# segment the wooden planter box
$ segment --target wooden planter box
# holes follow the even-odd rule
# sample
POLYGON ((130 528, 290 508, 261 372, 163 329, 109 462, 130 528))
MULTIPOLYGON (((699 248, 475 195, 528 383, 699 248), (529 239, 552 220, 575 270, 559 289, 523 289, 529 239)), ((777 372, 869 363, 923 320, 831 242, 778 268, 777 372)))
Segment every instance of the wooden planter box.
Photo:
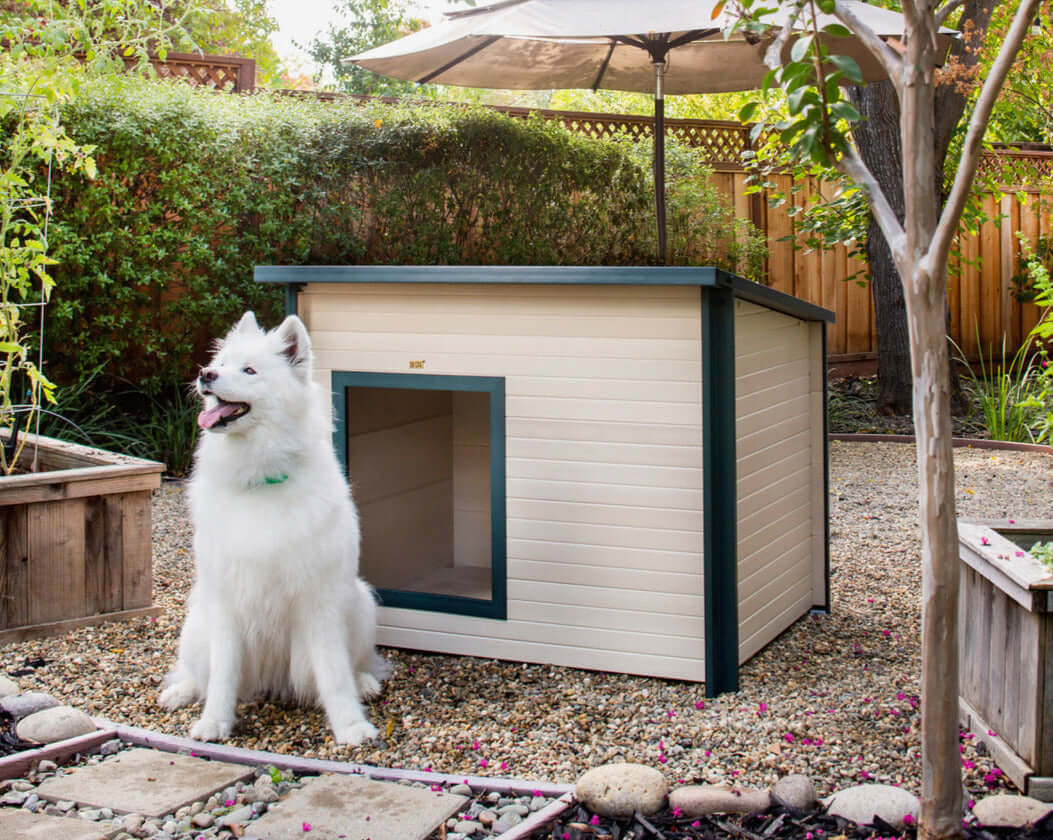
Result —
POLYGON ((0 643, 62 633, 76 627, 106 620, 125 619, 159 612, 151 607, 152 577, 151 492, 159 487, 163 464, 31 435, 22 453, 22 462, 31 463, 36 450, 38 470, 0 478, 0 643))
POLYGON ((1021 790, 1037 798, 1053 802, 1053 572, 1026 552, 1035 542, 1053 540, 1053 521, 1033 522, 959 522, 960 570, 960 711, 963 723, 986 743, 999 766, 1021 790))

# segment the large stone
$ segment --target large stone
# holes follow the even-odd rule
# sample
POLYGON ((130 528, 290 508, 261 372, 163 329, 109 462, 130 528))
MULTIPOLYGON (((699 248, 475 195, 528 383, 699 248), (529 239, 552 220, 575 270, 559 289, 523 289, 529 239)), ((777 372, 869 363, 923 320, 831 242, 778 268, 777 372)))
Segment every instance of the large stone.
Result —
POLYGON ((765 811, 771 806, 771 798, 768 790, 753 790, 734 787, 713 785, 689 785, 674 789, 669 795, 669 807, 678 810, 685 816, 696 817, 716 813, 751 814, 765 811))
POLYGON ((905 817, 909 816, 915 824, 918 818, 920 805, 919 798, 897 786, 879 784, 864 784, 842 790, 823 800, 829 813, 862 825, 871 824, 877 816, 898 830, 902 830, 907 824, 905 817))
POLYGON ((987 827, 1024 828, 1039 820, 1052 810, 1053 806, 1030 797, 1017 795, 999 794, 987 797, 975 803, 973 813, 979 823, 987 827))
POLYGON ((41 744, 48 744, 95 732, 96 728, 91 718, 83 712, 70 706, 63 705, 45 709, 23 717, 16 726, 16 735, 24 741, 41 744))
POLYGON ((3 675, 0 675, 0 699, 16 695, 20 693, 19 687, 17 683, 3 675))
POLYGON ((81 807, 97 808, 108 807, 119 813, 133 813, 151 817, 162 817, 196 801, 207 799, 214 792, 251 777, 254 773, 250 767, 145 749, 128 749, 98 764, 79 767, 69 774, 50 778, 37 787, 37 794, 50 801, 73 800, 81 807))
POLYGON ((31 813, 27 810, 6 808, 0 810, 0 836, 6 840, 106 840, 114 832, 105 830, 97 824, 72 817, 62 817, 31 813))
POLYGON ((631 816, 637 810, 645 816, 654 814, 664 806, 668 791, 668 783, 659 771, 643 765, 628 763, 616 763, 593 768, 582 775, 577 782, 575 794, 579 802, 591 811, 608 818, 623 819, 631 816))
POLYGON ((817 800, 815 787, 810 778, 802 774, 791 774, 781 778, 776 782, 771 791, 772 799, 783 807, 793 810, 806 811, 814 807, 817 800))
POLYGON ((367 779, 360 776, 335 774, 321 777, 290 793, 261 817, 245 826, 245 840, 301 840, 312 837, 333 838, 337 837, 412 840, 423 840, 431 835, 438 826, 464 806, 466 798, 441 792, 367 779))
POLYGON ((16 694, 0 699, 0 709, 8 713, 16 720, 42 710, 61 705, 60 701, 48 694, 41 692, 27 692, 20 694, 16 694))

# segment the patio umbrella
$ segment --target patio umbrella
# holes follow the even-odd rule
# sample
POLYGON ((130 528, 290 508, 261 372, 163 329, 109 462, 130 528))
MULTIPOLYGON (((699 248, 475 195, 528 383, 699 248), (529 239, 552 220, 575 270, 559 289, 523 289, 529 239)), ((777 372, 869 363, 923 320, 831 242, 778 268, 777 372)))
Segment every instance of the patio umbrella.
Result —
MULTIPOLYGON (((352 57, 348 61, 377 73, 415 82, 504 89, 604 89, 654 93, 655 113, 654 157, 659 259, 666 262, 664 174, 664 94, 728 92, 758 88, 768 69, 763 56, 790 13, 781 11, 768 19, 774 27, 765 35, 739 32, 725 38, 736 18, 717 0, 502 0, 489 5, 446 13, 441 23, 352 57)), ((845 0, 857 17, 883 38, 899 38, 904 31, 902 15, 853 0, 845 0)), ((831 52, 851 56, 859 64, 866 82, 885 78, 884 70, 857 39, 823 36, 831 52)), ((833 16, 819 15, 819 27, 836 21, 833 16)), ((796 37, 790 36, 783 48, 789 52, 796 37)))

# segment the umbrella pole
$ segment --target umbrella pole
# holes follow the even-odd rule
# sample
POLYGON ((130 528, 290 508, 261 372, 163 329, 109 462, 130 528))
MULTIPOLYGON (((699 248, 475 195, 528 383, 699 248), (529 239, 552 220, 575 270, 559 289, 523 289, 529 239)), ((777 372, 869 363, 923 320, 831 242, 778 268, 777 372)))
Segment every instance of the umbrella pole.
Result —
POLYGON ((665 137, 664 114, 664 74, 667 66, 665 62, 654 61, 656 88, 655 98, 654 145, 654 173, 658 240, 658 258, 661 265, 667 265, 666 209, 665 204, 665 137))

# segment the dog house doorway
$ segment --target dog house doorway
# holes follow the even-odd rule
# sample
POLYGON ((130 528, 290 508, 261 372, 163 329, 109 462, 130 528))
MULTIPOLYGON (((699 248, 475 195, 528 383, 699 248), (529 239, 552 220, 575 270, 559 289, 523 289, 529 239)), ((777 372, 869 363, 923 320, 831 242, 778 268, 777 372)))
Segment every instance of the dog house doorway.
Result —
POLYGON ((359 514, 362 537, 360 575, 376 588, 384 606, 439 611, 502 619, 506 618, 505 419, 504 379, 492 377, 343 372, 332 373, 336 451, 348 470, 359 514))

